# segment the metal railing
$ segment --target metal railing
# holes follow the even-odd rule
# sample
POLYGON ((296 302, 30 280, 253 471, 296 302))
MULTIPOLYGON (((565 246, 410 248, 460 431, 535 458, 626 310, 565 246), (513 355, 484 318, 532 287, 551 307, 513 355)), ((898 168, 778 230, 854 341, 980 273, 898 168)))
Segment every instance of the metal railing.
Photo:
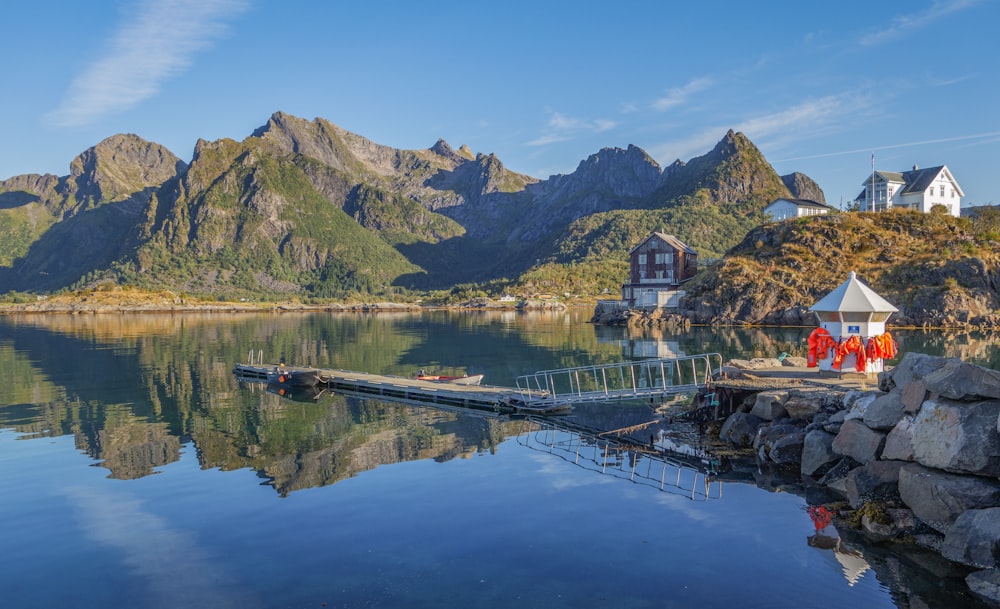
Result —
POLYGON ((518 377, 516 390, 523 401, 534 406, 542 406, 588 402, 614 401, 632 399, 649 399, 694 391, 705 386, 711 381, 713 370, 722 367, 722 357, 718 352, 682 357, 653 359, 543 371, 518 377))

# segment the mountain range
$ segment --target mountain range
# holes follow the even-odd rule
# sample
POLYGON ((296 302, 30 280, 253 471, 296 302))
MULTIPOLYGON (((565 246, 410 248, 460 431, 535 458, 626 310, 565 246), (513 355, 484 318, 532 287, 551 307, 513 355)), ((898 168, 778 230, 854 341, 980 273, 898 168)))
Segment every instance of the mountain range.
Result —
POLYGON ((162 146, 127 133, 111 136, 73 159, 68 176, 24 174, 0 182, 0 291, 54 292, 107 282, 225 297, 249 296, 339 298, 404 290, 448 289, 461 284, 508 286, 589 294, 616 289, 626 275, 628 249, 654 229, 675 234, 707 258, 718 258, 761 221, 760 209, 779 196, 824 199, 817 184, 802 174, 779 177, 750 139, 729 130, 707 154, 661 167, 640 147, 604 148, 581 162, 573 173, 541 179, 510 171, 495 154, 475 153, 466 146, 455 149, 442 140, 423 150, 400 150, 374 142, 323 119, 307 120, 279 112, 244 140, 198 141, 188 163, 162 146))

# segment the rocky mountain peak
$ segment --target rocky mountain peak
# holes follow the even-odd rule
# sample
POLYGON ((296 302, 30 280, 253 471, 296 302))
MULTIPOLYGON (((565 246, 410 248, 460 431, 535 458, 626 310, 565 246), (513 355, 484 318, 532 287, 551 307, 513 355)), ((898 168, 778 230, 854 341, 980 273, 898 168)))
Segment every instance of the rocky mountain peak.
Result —
POLYGON ((472 161, 475 157, 475 155, 471 148, 466 144, 462 144, 458 150, 458 154, 465 158, 472 161))
POLYGON ((459 163, 464 162, 469 159, 458 153, 443 139, 438 139, 436 143, 429 150, 439 156, 443 157, 453 163, 459 163))
POLYGON ((616 196, 625 197, 640 197, 648 195, 659 184, 661 169, 657 162, 642 149, 630 144, 626 149, 615 147, 604 148, 580 163, 574 173, 567 176, 559 176, 564 188, 570 181, 575 189, 590 189, 599 188, 603 191, 609 191, 616 196))
POLYGON ((119 134, 109 137, 82 153, 72 161, 70 167, 71 179, 76 182, 78 199, 91 199, 93 203, 125 199, 142 190, 160 185, 185 170, 186 164, 162 145, 150 142, 134 134, 119 134))
POLYGON ((817 183, 808 176, 799 172, 795 172, 781 177, 782 181, 795 198, 811 200, 821 203, 826 204, 824 192, 817 183))

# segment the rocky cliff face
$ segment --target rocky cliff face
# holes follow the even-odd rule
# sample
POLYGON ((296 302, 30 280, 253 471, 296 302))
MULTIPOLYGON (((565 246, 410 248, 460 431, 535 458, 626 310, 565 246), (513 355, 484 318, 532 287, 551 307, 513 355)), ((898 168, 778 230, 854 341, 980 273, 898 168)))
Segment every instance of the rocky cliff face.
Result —
POLYGON ((94 205, 104 202, 114 202, 133 197, 136 193, 147 192, 147 189, 158 187, 185 170, 186 164, 164 147, 144 140, 134 134, 120 134, 108 138, 84 152, 72 161, 70 167, 70 181, 76 185, 76 200, 94 205))
POLYGON ((804 174, 796 172, 781 177, 782 181, 794 198, 805 199, 815 201, 826 205, 825 196, 822 190, 816 182, 804 174))

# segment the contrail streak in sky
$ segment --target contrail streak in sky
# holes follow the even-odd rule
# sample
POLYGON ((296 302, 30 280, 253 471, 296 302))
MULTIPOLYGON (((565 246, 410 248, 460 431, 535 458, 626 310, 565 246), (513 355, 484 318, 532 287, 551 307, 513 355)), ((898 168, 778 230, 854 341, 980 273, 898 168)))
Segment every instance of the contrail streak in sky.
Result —
POLYGON ((1000 131, 993 131, 984 133, 920 141, 864 148, 850 150, 787 158, 774 161, 774 163, 822 158, 862 153, 924 145, 967 140, 976 139, 981 139, 1000 136, 1000 131))

